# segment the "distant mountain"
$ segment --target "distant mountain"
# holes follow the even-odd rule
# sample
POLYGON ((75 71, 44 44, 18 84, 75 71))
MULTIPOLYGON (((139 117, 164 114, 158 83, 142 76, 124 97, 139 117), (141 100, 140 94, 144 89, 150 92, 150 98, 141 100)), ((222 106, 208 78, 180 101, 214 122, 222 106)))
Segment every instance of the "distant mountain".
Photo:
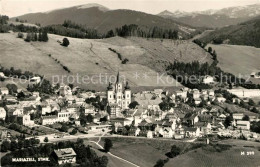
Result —
MULTIPOLYGON (((186 36, 195 31, 195 29, 188 26, 183 25, 175 21, 170 19, 166 19, 159 16, 131 10, 110 10, 107 8, 98 4, 86 4, 88 5, 83 5, 67 8, 55 10, 43 13, 34 13, 23 15, 16 18, 22 20, 26 20, 31 23, 39 23, 44 26, 49 25, 58 24, 62 24, 66 20, 70 20, 76 23, 84 25, 89 28, 93 28, 98 30, 100 32, 104 33, 109 30, 117 28, 122 26, 126 24, 135 24, 141 27, 151 28, 156 26, 161 28, 170 29, 175 29, 179 30, 181 36, 186 36)), ((16 20, 13 17, 12 20, 16 20)))
POLYGON ((210 10, 194 12, 189 12, 191 13, 179 11, 172 12, 168 11, 164 11, 158 14, 160 16, 166 18, 172 19, 181 23, 183 23, 192 26, 198 27, 202 27, 217 28, 226 26, 233 25, 246 21, 259 15, 260 15, 260 4, 254 4, 256 5, 252 5, 240 7, 234 7, 226 8, 218 10, 210 10))
POLYGON ((223 43, 239 45, 246 45, 251 46, 260 47, 260 16, 258 16, 246 22, 241 23, 237 25, 233 25, 226 27, 221 28, 206 35, 201 38, 202 41, 208 43, 217 43, 215 44, 223 43))

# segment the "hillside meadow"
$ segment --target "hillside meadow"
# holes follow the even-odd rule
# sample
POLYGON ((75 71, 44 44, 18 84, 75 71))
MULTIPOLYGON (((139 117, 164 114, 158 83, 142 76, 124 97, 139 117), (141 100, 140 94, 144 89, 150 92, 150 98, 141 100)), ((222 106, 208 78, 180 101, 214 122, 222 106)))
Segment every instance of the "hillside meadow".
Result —
POLYGON ((217 45, 210 44, 206 46, 208 47, 212 47, 213 50, 216 50, 217 54, 218 61, 219 61, 218 65, 222 70, 233 74, 237 76, 240 74, 244 76, 248 76, 253 72, 260 71, 260 48, 250 47, 252 46, 233 45, 229 45, 225 44, 217 45))
POLYGON ((104 39, 84 39, 68 38, 71 44, 67 47, 62 47, 58 41, 62 41, 64 37, 57 35, 49 34, 49 42, 25 42, 23 39, 17 38, 17 33, 9 33, 1 34, 0 39, 0 55, 1 65, 7 68, 13 67, 25 71, 27 70, 41 75, 50 80, 54 78, 55 83, 58 79, 66 83, 74 80, 68 79, 69 76, 74 76, 79 76, 80 80, 84 76, 93 77, 96 83, 83 83, 82 79, 78 84, 73 84, 84 88, 104 90, 108 84, 109 80, 113 81, 118 71, 125 79, 129 81, 130 86, 134 88, 141 87, 177 87, 182 86, 174 80, 166 75, 162 75, 166 66, 171 62, 178 61, 190 62, 197 60, 203 62, 211 62, 211 57, 201 48, 189 41, 172 40, 148 39, 134 37, 130 38, 126 38, 116 37, 104 39), (121 55, 122 59, 121 61, 117 54, 108 49, 111 48, 121 55), (102 75, 102 83, 97 79, 100 74, 102 75), (127 64, 122 64, 123 59, 128 59, 127 64), (64 70, 63 66, 66 66, 71 72, 64 70), (158 75, 164 82, 158 82, 158 75), (110 78, 111 74, 114 77, 110 78))

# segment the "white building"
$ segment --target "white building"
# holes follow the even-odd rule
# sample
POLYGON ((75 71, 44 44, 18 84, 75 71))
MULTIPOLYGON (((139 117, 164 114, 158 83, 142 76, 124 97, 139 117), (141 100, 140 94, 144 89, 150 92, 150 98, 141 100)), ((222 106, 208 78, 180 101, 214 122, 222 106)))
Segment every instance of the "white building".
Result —
POLYGON ((29 84, 30 86, 38 84, 41 82, 41 78, 39 77, 34 77, 30 79, 29 84))
POLYGON ((211 76, 207 75, 203 77, 203 81, 201 81, 205 84, 209 84, 214 83, 214 78, 211 76))
POLYGON ((236 123, 236 127, 239 129, 246 130, 250 130, 250 122, 248 121, 237 121, 236 123))
POLYGON ((250 89, 241 88, 237 89, 229 89, 226 91, 230 92, 230 93, 235 95, 239 97, 240 98, 249 98, 256 97, 260 97, 260 90, 258 89, 250 89))
POLYGON ((54 124, 58 122, 58 117, 55 115, 50 115, 48 116, 42 116, 40 122, 41 120, 41 124, 44 125, 50 125, 54 124))
POLYGON ((107 92, 107 95, 108 105, 115 104, 116 104, 122 109, 128 109, 128 107, 131 102, 131 92, 130 88, 128 84, 128 82, 126 82, 126 85, 123 89, 123 86, 121 82, 120 81, 119 77, 119 73, 118 73, 116 82, 114 86, 111 84, 109 84, 107 92))
POLYGON ((1 94, 4 95, 8 95, 9 94, 9 90, 5 87, 1 87, 0 90, 1 94))
POLYGON ((66 149, 62 149, 54 150, 54 152, 55 158, 57 162, 59 165, 69 163, 76 163, 76 155, 75 151, 71 148, 64 148, 66 149))
POLYGON ((34 121, 32 120, 31 119, 29 114, 25 114, 27 115, 21 115, 17 117, 17 121, 20 125, 29 126, 34 126, 34 121))
POLYGON ((0 118, 1 120, 5 120, 6 116, 6 112, 4 108, 2 107, 0 107, 0 118))

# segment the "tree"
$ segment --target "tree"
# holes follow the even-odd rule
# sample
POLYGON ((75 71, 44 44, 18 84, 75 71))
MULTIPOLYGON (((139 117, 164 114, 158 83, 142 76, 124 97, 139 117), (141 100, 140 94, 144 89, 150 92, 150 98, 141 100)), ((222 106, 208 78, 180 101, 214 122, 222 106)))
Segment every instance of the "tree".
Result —
POLYGON ((160 159, 159 159, 154 166, 155 167, 163 167, 164 165, 164 160, 160 159))
POLYGON ((212 52, 212 48, 210 46, 208 49, 209 54, 210 53, 212 52))
POLYGON ((136 101, 134 101, 129 104, 129 108, 132 109, 136 108, 137 104, 138 105, 140 104, 136 101))
POLYGON ((47 42, 48 40, 48 35, 46 30, 44 30, 42 34, 42 40, 43 42, 47 42))
POLYGON ((13 94, 18 92, 17 91, 18 87, 14 84, 7 84, 6 86, 9 92, 9 94, 13 94))
POLYGON ((112 141, 110 139, 106 138, 105 141, 104 145, 104 149, 106 152, 110 152, 109 151, 113 146, 112 141))
POLYGON ((17 149, 18 147, 17 142, 14 140, 12 140, 10 146, 10 150, 13 151, 17 149))
POLYGON ((227 129, 227 127, 231 126, 231 122, 233 121, 233 117, 231 116, 227 116, 224 122, 224 125, 227 129))
POLYGON ((180 148, 175 145, 174 144, 171 148, 171 150, 169 154, 169 157, 172 158, 173 158, 180 154, 181 150, 180 148))
POLYGON ((70 43, 68 39, 66 38, 64 38, 63 41, 62 46, 63 46, 67 47, 70 43))
POLYGON ((47 136, 46 138, 45 136, 44 141, 46 143, 49 141, 47 136))
POLYGON ((27 35, 25 39, 26 42, 30 42, 32 38, 31 33, 27 33, 27 35))
POLYGON ((68 131, 68 127, 64 124, 63 124, 60 130, 63 132, 67 132, 68 131))
POLYGON ((250 119, 248 115, 245 115, 242 119, 242 120, 246 121, 250 121, 248 120, 250 119))
POLYGON ((5 141, 2 142, 1 147, 1 152, 8 152, 6 151, 10 150, 10 142, 5 140, 5 141))
POLYGON ((69 134, 74 135, 77 133, 77 129, 73 129, 71 133, 69 134))
POLYGON ((254 101, 251 99, 250 98, 248 104, 251 106, 255 106, 256 105, 254 101))
POLYGON ((90 114, 88 114, 86 118, 88 120, 86 121, 90 123, 93 122, 93 118, 94 119, 92 115, 90 114))
POLYGON ((17 36, 19 38, 23 38, 24 36, 25 35, 21 32, 19 32, 17 36))

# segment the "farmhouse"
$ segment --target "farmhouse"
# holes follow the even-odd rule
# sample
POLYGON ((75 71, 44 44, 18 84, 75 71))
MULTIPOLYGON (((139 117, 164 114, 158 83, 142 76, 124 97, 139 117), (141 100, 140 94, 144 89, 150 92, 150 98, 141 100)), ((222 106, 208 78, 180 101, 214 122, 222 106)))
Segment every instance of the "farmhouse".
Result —
POLYGON ((69 163, 76 163, 76 155, 75 151, 71 148, 65 148, 67 149, 62 149, 54 150, 54 157, 59 165, 69 163))

